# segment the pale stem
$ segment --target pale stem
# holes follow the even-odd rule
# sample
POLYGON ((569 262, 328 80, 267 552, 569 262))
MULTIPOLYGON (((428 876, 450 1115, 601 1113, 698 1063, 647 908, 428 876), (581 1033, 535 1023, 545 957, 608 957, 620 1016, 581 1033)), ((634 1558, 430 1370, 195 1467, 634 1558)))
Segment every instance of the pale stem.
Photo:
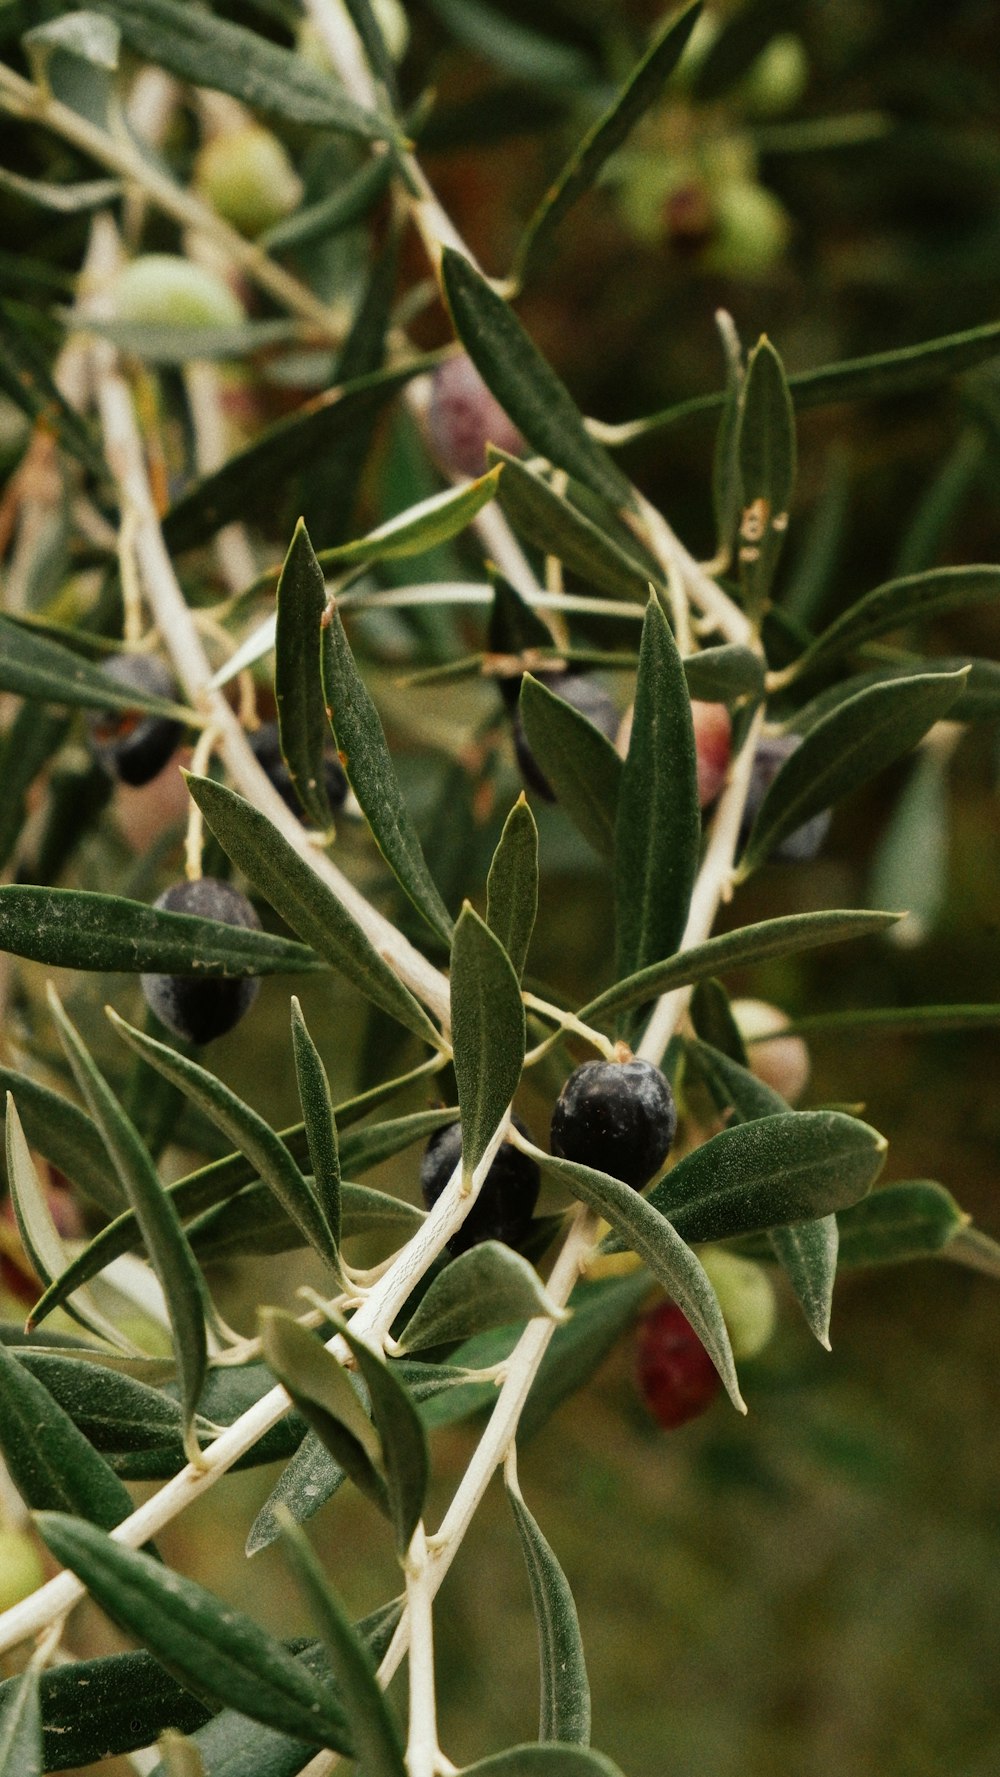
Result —
POLYGON ((140 187, 151 201, 183 227, 192 227, 216 242, 229 261, 291 313, 310 323, 327 339, 339 344, 345 331, 345 317, 326 306, 308 288, 220 218, 212 208, 161 171, 139 151, 126 135, 112 136, 7 67, 0 67, 0 110, 48 128, 123 179, 140 187))
MULTIPOLYGON (((495 600, 492 586, 475 582, 435 582, 381 590, 361 589, 336 595, 340 610, 353 609, 403 608, 454 604, 487 607, 495 600)), ((569 612, 642 622, 645 608, 638 602, 627 603, 606 598, 572 594, 555 595, 537 589, 522 595, 531 607, 542 612, 569 612)), ((496 509, 487 506, 480 517, 496 509)))
POLYGON ((572 1014, 529 992, 522 992, 522 999, 526 1007, 548 1020, 555 1021, 558 1027, 546 1044, 568 1031, 577 1034, 609 1060, 614 1058, 614 1044, 601 1033, 572 1014))
MULTIPOLYGON (((717 807, 705 856, 695 886, 679 954, 705 941, 710 935, 720 904, 728 898, 741 825, 749 789, 758 737, 765 717, 762 706, 757 712, 730 774, 730 779, 717 807)), ((689 984, 662 995, 655 1006, 636 1051, 637 1057, 659 1065, 671 1038, 686 1010, 693 990, 689 984)))
POLYGON ((405 1562, 406 1586, 406 1606, 410 1624, 409 1668, 409 1719, 406 1761, 409 1777, 435 1777, 439 1754, 436 1711, 431 1568, 424 1525, 421 1519, 414 1532, 405 1562))
POLYGON ((759 646, 753 625, 735 603, 707 574, 682 543, 661 513, 643 496, 636 492, 646 541, 668 574, 673 569, 691 602, 729 642, 755 648, 759 646))

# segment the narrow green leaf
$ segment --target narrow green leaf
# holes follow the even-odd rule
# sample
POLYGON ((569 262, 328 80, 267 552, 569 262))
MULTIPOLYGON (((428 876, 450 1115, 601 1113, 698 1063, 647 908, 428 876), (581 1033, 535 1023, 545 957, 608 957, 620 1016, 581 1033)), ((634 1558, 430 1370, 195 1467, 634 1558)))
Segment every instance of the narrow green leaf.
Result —
POLYGON ((81 1361, 80 1357, 30 1346, 16 1349, 16 1362, 46 1391, 92 1447, 106 1456, 151 1449, 173 1440, 180 1447, 183 1425, 179 1404, 157 1388, 97 1361, 81 1361))
POLYGON ((738 870, 740 881, 762 863, 781 840, 909 751, 948 710, 965 684, 965 673, 920 675, 877 686, 859 693, 816 724, 777 773, 760 806, 738 870))
POLYGON ((690 705, 682 663, 663 611, 655 599, 650 597, 643 626, 632 733, 619 791, 615 846, 618 974, 629 975, 675 953, 683 934, 698 861, 700 825, 695 746, 690 705))
MULTIPOLYGON (((725 1057, 744 1067, 747 1059, 742 1037, 732 1013, 728 994, 717 979, 709 977, 698 984, 691 997, 689 1012, 691 1023, 698 1039, 704 1044, 711 1045, 725 1057)), ((789 1108, 782 1102, 778 1109, 789 1108)))
POLYGON ((37 1666, 30 1664, 21 1674, 2 1687, 3 1694, 0 1698, 0 1772, 3 1777, 40 1777, 46 1767, 43 1762, 39 1672, 37 1666))
POLYGON ((369 1650, 351 1622, 341 1602, 330 1585, 305 1536, 288 1513, 283 1512, 281 1524, 284 1545, 294 1574, 305 1594, 343 1700, 355 1753, 365 1777, 405 1777, 407 1769, 398 1730, 376 1677, 376 1670, 369 1650))
POLYGON ((797 733, 806 733, 823 716, 859 691, 880 683, 930 672, 942 673, 967 672, 966 682, 949 711, 949 720, 969 723, 992 719, 1000 713, 1000 662, 963 655, 924 657, 909 655, 900 660, 889 661, 869 671, 854 674, 825 689, 796 711, 791 723, 797 733))
MULTIPOLYGON (((273 1254, 299 1249, 306 1243, 303 1234, 265 1187, 257 1183, 246 1188, 189 1224, 188 1233, 193 1248, 202 1262, 217 1262, 248 1253, 273 1254)), ((424 1212, 400 1199, 357 1184, 346 1182, 341 1185, 342 1239, 363 1235, 379 1238, 388 1251, 411 1237, 424 1220, 424 1212)))
POLYGON ((509 1105, 520 1079, 525 1047, 525 1015, 517 976, 500 942, 467 902, 456 926, 452 948, 450 981, 453 1054, 462 1127, 462 1167, 467 1187, 509 1105))
POLYGON ((187 777, 188 786, 207 823, 229 857, 290 926, 369 999, 427 1043, 439 1047, 440 1036, 421 1006, 402 984, 336 896, 262 814, 233 791, 206 778, 187 777))
POLYGON ((394 164, 391 156, 383 155, 366 163, 329 193, 315 202, 300 208, 259 236, 261 246, 273 256, 292 248, 299 248, 332 236, 362 219, 377 202, 393 176, 394 164))
POLYGON ((197 916, 162 910, 145 903, 92 891, 20 885, 0 887, 0 949, 54 966, 101 972, 156 972, 224 978, 313 970, 320 966, 314 953, 302 945, 268 934, 197 916))
POLYGON ((198 327, 194 330, 191 324, 155 325, 146 322, 111 319, 96 320, 88 317, 87 330, 107 340, 121 353, 150 364, 182 366, 190 360, 196 346, 198 358, 212 361, 245 359, 270 347, 299 343, 302 326, 291 320, 245 321, 230 327, 198 327))
POLYGON ((84 1522, 53 1512, 39 1515, 38 1529, 56 1557, 73 1570, 113 1621, 143 1642, 171 1674, 197 1695, 218 1706, 228 1706, 284 1732, 343 1753, 352 1750, 344 1717, 328 1686, 317 1680, 277 1641, 231 1605, 222 1603, 203 1587, 141 1553, 129 1549, 84 1522))
POLYGON ((832 661, 887 633, 977 603, 993 603, 1000 595, 1000 567, 984 565, 939 568, 893 580, 878 586, 846 610, 818 636, 795 665, 796 677, 806 674, 820 661, 832 661))
MULTIPOLYGON (((829 1330, 838 1254, 838 1232, 836 1215, 831 1211, 821 1216, 770 1228, 767 1237, 773 1253, 786 1272, 812 1333, 829 1350, 829 1330)), ((684 1051, 707 1083, 719 1110, 730 1118, 743 1122, 761 1117, 789 1115, 792 1109, 784 1098, 742 1066, 702 1043, 687 1043, 684 1051)))
POLYGON ((1000 1025, 1000 1004, 945 1004, 937 1005, 881 1008, 871 1007, 855 1007, 843 1012, 815 1014, 789 1021, 788 1032, 837 1032, 863 1028, 886 1030, 898 1034, 919 1034, 936 1031, 990 1028, 1000 1025))
POLYGON ((285 419, 276 423, 216 471, 195 483, 168 511, 163 521, 164 538, 172 552, 180 552, 204 543, 229 521, 255 518, 261 510, 271 510, 277 491, 306 464, 356 450, 358 430, 378 413, 412 377, 433 368, 438 359, 434 355, 414 359, 406 366, 365 376, 314 397, 285 419))
POLYGON ((941 1253, 967 1225, 969 1220, 946 1189, 933 1181, 921 1180, 888 1184, 838 1215, 841 1266, 853 1267, 892 1264, 941 1253))
POLYGON ((498 1241, 486 1240, 451 1261, 434 1280, 399 1337, 396 1348, 401 1353, 464 1339, 493 1327, 504 1326, 543 1316, 562 1322, 568 1315, 551 1300, 535 1269, 523 1257, 498 1241))
POLYGON ((259 1317, 264 1358, 336 1463, 358 1487, 380 1510, 389 1515, 390 1507, 379 1436, 364 1411, 342 1365, 314 1334, 303 1327, 290 1315, 277 1309, 264 1309, 259 1317))
POLYGON ((893 935, 903 944, 924 938, 934 929, 945 902, 948 886, 949 823, 948 760, 938 749, 929 746, 919 751, 913 769, 881 834, 871 867, 869 897, 875 905, 907 908, 907 918, 893 935))
POLYGON ((497 498, 504 514, 520 536, 557 559, 586 582, 615 597, 644 601, 648 598, 651 579, 659 579, 565 498, 550 487, 541 475, 497 447, 490 447, 490 459, 504 466, 497 498))
POLYGON ((623 1777, 619 1768, 603 1755, 589 1749, 553 1744, 531 1743, 514 1747, 463 1768, 460 1777, 623 1777))
POLYGON ((487 881, 487 923, 505 951, 519 979, 523 973, 536 917, 538 897, 538 834, 533 816, 523 791, 506 821, 489 869, 487 881))
POLYGON ((647 1204, 670 1220, 686 1240, 699 1243, 820 1217, 846 1207, 865 1196, 884 1165, 887 1144, 884 1137, 864 1123, 841 1112, 813 1111, 764 1116, 723 1130, 681 1161, 652 1189, 647 1204))
POLYGON ((335 1320, 356 1361, 358 1371, 370 1397, 373 1419, 380 1435, 390 1508, 399 1557, 404 1557, 422 1513, 429 1480, 429 1463, 426 1435, 410 1395, 398 1376, 373 1349, 352 1332, 349 1324, 335 1320))
MULTIPOLYGON (((202 1066, 128 1024, 109 1007, 106 1012, 114 1028, 128 1046, 195 1104, 239 1149, 314 1249, 335 1268, 339 1268, 337 1243, 311 1187, 287 1149, 268 1122, 202 1066)), ((171 1216, 177 1215, 171 1203, 171 1216)))
MULTIPOLYGON (((488 621, 488 644, 491 654, 516 655, 553 648, 553 634, 540 613, 527 604, 510 582, 494 570, 491 574, 493 589, 493 602, 488 621)), ((502 490, 511 484, 510 473, 504 475, 502 490)), ((508 471, 514 460, 507 464, 508 471)))
POLYGON ((760 609, 769 593, 788 524, 795 478, 796 452, 794 413, 781 361, 767 337, 763 335, 749 357, 741 403, 738 446, 742 512, 740 517, 738 559, 747 601, 753 609, 760 609))
POLYGON ((123 687, 85 657, 25 625, 0 614, 0 691, 53 703, 102 710, 138 711, 195 724, 199 719, 183 705, 145 692, 123 687))
POLYGON ((745 373, 741 343, 731 316, 724 310, 717 310, 716 321, 726 361, 726 384, 713 455, 712 490, 716 532, 716 547, 719 558, 728 562, 734 545, 742 501, 742 487, 740 461, 740 431, 745 383, 745 373))
POLYGON ((279 1509, 286 1508, 296 1523, 307 1521, 338 1491, 348 1477, 345 1469, 332 1455, 326 1443, 316 1430, 311 1430, 286 1466, 250 1528, 244 1553, 250 1558, 275 1542, 281 1533, 279 1509))
MULTIPOLYGON (((130 1752, 151 1743, 168 1723, 188 1733, 205 1723, 209 1712, 203 1704, 180 1685, 147 1652, 130 1652, 89 1660, 75 1660, 41 1673, 42 1760, 37 1767, 38 1772, 52 1772, 86 1766, 108 1756, 130 1752)), ((0 1684, 0 1720, 21 1680, 20 1676, 0 1684)), ((0 1758, 0 1770, 8 1777, 20 1769, 16 1764, 7 1769, 0 1758)))
POLYGON ((30 786, 61 746, 69 731, 70 717, 62 711, 51 712, 26 699, 0 741, 0 781, 4 786, 3 804, 0 808, 0 870, 4 869, 17 848, 27 815, 27 797, 30 786))
POLYGON ((122 1110, 50 986, 49 1002, 59 1035, 80 1091, 104 1141, 110 1159, 136 1217, 148 1257, 164 1291, 181 1382, 186 1435, 190 1438, 191 1428, 205 1376, 207 1357, 202 1278, 174 1208, 132 1123, 122 1110))
POLYGON ((390 519, 363 538, 322 550, 316 559, 324 566, 350 566, 404 558, 423 553, 459 534, 496 495, 501 469, 499 465, 473 481, 431 496, 390 519))
POLYGON ((527 1568, 538 1635, 540 1664, 540 1704, 539 1741, 586 1747, 589 1743, 591 1720, 590 1692, 578 1615, 568 1581, 554 1553, 516 1487, 507 1479, 507 1493, 516 1523, 527 1568))
POLYGON ((40 1381, 26 1369, 13 1352, 0 1343, 0 1392, 4 1406, 0 1420, 0 1447, 15 1486, 29 1508, 70 1511, 108 1530, 130 1514, 133 1502, 121 1481, 40 1381))
POLYGON ((532 1146, 531 1151, 540 1165, 559 1179, 576 1198, 606 1219, 628 1249, 634 1251, 683 1310, 711 1358, 735 1407, 742 1412, 746 1411, 739 1389, 728 1333, 715 1292, 699 1260, 662 1210, 655 1191, 647 1199, 625 1184, 597 1170, 563 1158, 547 1155, 532 1146))
POLYGON ((126 43, 142 57, 197 85, 225 92, 253 109, 289 122, 340 131, 367 139, 393 139, 395 126, 355 103, 333 76, 314 67, 310 61, 237 24, 190 7, 179 0, 94 0, 94 4, 115 20, 126 43))
MULTIPOLYGON (((38 1176, 13 1097, 8 1093, 6 1102, 5 1133, 7 1180, 17 1225, 25 1251, 38 1277, 47 1284, 64 1272, 67 1262, 67 1253, 55 1223, 46 1193, 38 1176)), ((118 1332, 100 1313, 89 1297, 79 1297, 67 1305, 67 1311, 73 1319, 103 1340, 115 1345, 121 1343, 118 1332)))
POLYGON ((449 942, 453 924, 429 872, 416 830, 402 795, 377 710, 357 670, 339 613, 334 607, 322 632, 322 675, 328 711, 346 773, 377 845, 405 892, 438 936, 449 942))
POLYGON ((341 1233, 341 1178, 337 1131, 328 1077, 319 1053, 308 1031, 298 998, 292 996, 292 1034, 297 1083, 302 1110, 316 1197, 332 1238, 335 1248, 339 1248, 341 1233))
POLYGON ((458 41, 511 75, 516 80, 530 85, 574 89, 588 82, 593 72, 588 58, 575 47, 563 43, 478 0, 430 0, 432 7, 458 41))
POLYGON ((630 484, 600 445, 591 438, 581 415, 565 387, 538 350, 511 309, 461 253, 446 247, 442 256, 442 280, 455 329, 482 378, 534 449, 618 507, 632 504, 630 484))
POLYGON ((516 251, 513 276, 520 286, 535 263, 541 243, 554 232, 574 203, 593 187, 604 164, 622 145, 638 121, 661 96, 663 86, 678 63, 702 9, 700 0, 696 0, 679 13, 670 16, 617 94, 615 100, 588 131, 543 197, 532 217, 516 251))
POLYGON ((884 931, 900 916, 888 913, 851 910, 791 915, 757 923, 715 937, 619 981, 581 1009, 579 1016, 587 1021, 605 1023, 625 1008, 646 1002, 671 989, 759 961, 795 954, 821 945, 854 939, 884 931))
POLYGON ((319 661, 320 624, 326 604, 326 584, 304 524, 300 518, 281 571, 276 594, 275 687, 281 751, 303 810, 314 825, 326 831, 333 818, 326 786, 324 765, 328 734, 319 661))
MULTIPOLYGON (((47 356, 28 328, 18 324, 14 308, 0 303, 0 389, 33 424, 41 423, 54 434, 60 447, 103 481, 107 478, 107 469, 102 452, 89 425, 66 400, 53 380, 47 356)), ((4 620, 2 627, 3 651, 11 640, 9 630, 14 626, 4 620)), ((15 689, 5 684, 4 689, 15 689)))
POLYGON ((520 711, 529 746, 562 807, 586 839, 609 861, 614 862, 616 825, 623 766, 616 749, 596 725, 527 672, 521 682, 520 711))

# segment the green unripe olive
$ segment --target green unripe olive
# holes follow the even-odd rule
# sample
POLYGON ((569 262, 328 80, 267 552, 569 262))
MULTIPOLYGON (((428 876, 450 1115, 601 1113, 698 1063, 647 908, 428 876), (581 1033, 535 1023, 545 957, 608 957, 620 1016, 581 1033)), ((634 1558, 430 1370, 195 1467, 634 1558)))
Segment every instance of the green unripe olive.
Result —
POLYGON ((226 328, 240 326, 246 317, 239 299, 215 273, 178 255, 148 254, 134 259, 123 270, 114 284, 113 295, 116 315, 121 320, 155 326, 226 328))
POLYGON ((715 194, 716 233, 706 252, 704 263, 708 269, 730 276, 761 277, 771 269, 786 248, 791 232, 790 219, 782 204, 771 192, 749 179, 739 179, 723 185, 715 194))
POLYGON ((194 165, 194 184, 222 218, 247 237, 255 237, 298 208, 304 188, 283 144, 272 132, 254 123, 216 135, 204 145, 194 165))
POLYGON ((5 1611, 28 1597, 44 1583, 45 1573, 41 1556, 33 1538, 26 1531, 0 1530, 0 1612, 5 1611))
POLYGON ((774 37, 749 68, 738 90, 745 105, 757 116, 768 117, 781 115, 795 105, 802 96, 808 81, 809 65, 806 50, 800 38, 792 33, 785 33, 774 37))
POLYGON ((720 1248, 713 1246, 698 1252, 701 1262, 717 1294, 729 1334, 734 1356, 737 1362, 754 1358, 766 1347, 774 1333, 777 1319, 777 1307, 774 1289, 767 1271, 757 1263, 720 1248))

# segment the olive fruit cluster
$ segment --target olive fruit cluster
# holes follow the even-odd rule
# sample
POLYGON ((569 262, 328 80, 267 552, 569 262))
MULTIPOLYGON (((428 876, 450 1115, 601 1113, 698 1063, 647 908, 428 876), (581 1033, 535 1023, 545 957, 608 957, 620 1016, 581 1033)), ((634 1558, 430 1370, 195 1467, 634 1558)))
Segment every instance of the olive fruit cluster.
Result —
POLYGON ((647 1061, 633 1058, 622 1061, 596 1060, 579 1065, 567 1079, 554 1110, 551 1123, 551 1152, 608 1174, 639 1191, 654 1177, 669 1153, 676 1130, 677 1114, 671 1086, 659 1068, 647 1061))
MULTIPOLYGON (((147 973, 141 976, 142 991, 149 1007, 163 1025, 184 1041, 202 1045, 227 1033, 241 1020, 256 1000, 260 983, 256 977, 231 978, 184 976, 147 973)), ((169 912, 193 915, 252 930, 261 929, 257 913, 245 896, 229 884, 210 876, 193 881, 181 881, 170 886, 155 902, 155 907, 169 912)))
MULTIPOLYGON (((95 758, 111 777, 131 786, 142 786, 158 775, 176 750, 182 733, 182 723, 171 718, 126 711, 99 711, 88 718, 90 746, 95 758)), ((123 653, 113 657, 103 668, 105 676, 124 688, 171 700, 177 698, 177 687, 165 663, 152 656, 123 653)))
POLYGON ((709 1356, 682 1310, 672 1302, 663 1302, 649 1312, 639 1324, 636 1365, 639 1389, 646 1404, 661 1426, 672 1430, 699 1415, 709 1407, 721 1389, 720 1378, 709 1356))
MULTIPOLYGON (((540 1188, 540 1172, 534 1160, 505 1140, 501 1145, 467 1217, 447 1245, 453 1258, 486 1240, 498 1240, 516 1250, 529 1231, 540 1188)), ((435 1132, 429 1142, 421 1164, 421 1190, 426 1207, 430 1209, 442 1193, 462 1156, 461 1124, 455 1122, 435 1132)), ((528 1135, 525 1127, 516 1116, 512 1121, 521 1134, 528 1135)))
MULTIPOLYGON (((290 810, 301 818, 303 811, 290 772, 281 752, 278 723, 269 720, 247 736, 252 751, 274 787, 290 810)), ((324 750, 323 766, 325 787, 331 808, 335 811, 343 806, 348 790, 348 780, 332 744, 324 750)))

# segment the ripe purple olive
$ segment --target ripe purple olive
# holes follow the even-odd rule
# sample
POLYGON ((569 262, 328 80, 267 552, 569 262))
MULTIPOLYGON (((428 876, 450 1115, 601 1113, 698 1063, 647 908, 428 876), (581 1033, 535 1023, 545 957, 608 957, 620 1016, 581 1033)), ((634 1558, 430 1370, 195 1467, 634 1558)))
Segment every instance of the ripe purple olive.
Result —
MULTIPOLYGON (((128 785, 141 787, 156 777, 177 749, 182 733, 182 723, 170 718, 149 715, 139 711, 118 710, 93 713, 88 719, 90 745, 95 758, 109 775, 128 785)), ((177 687, 169 670, 161 660, 152 656, 123 653, 113 657, 102 667, 105 675, 124 688, 172 700, 177 698, 177 687)))
MULTIPOLYGON (((265 722, 247 737, 251 748, 273 786, 293 813, 303 819, 303 811, 290 773, 281 752, 277 721, 265 722)), ((332 743, 324 752, 324 781, 331 808, 335 811, 343 805, 348 791, 348 781, 332 743)))
POLYGON ((427 432, 432 451, 445 472, 454 476, 475 478, 486 471, 486 445, 491 443, 514 455, 520 455, 525 448, 523 437, 480 376, 470 358, 464 353, 448 359, 436 368, 432 377, 430 400, 427 413, 427 432))
POLYGON ((577 1067, 567 1080, 554 1109, 551 1124, 551 1153, 599 1170, 639 1190, 657 1173, 670 1151, 676 1129, 677 1113, 671 1086, 661 1071, 649 1062, 634 1058, 624 1061, 593 1060, 577 1067))
MULTIPOLYGON (((740 835, 740 847, 746 843, 754 820, 767 792, 782 766, 801 744, 802 737, 796 734, 761 735, 754 758, 750 783, 740 835)), ((785 837, 775 849, 773 856, 778 861, 805 862, 815 858, 825 841, 832 819, 831 810, 820 811, 795 831, 785 837)))
MULTIPOLYGON (((140 982, 148 1006, 163 1025, 185 1041, 201 1045, 229 1032, 242 1018, 256 1000, 260 983, 256 977, 229 978, 143 974, 140 982)), ((168 888, 155 902, 156 907, 170 912, 194 915, 253 930, 261 929, 257 913, 244 895, 227 883, 209 876, 193 881, 181 881, 168 888)))
POLYGON ((653 1415, 665 1429, 674 1429, 704 1412, 720 1392, 721 1382, 712 1362, 682 1310, 673 1302, 663 1302, 643 1318, 638 1331, 637 1360, 637 1378, 643 1398, 653 1415))
MULTIPOLYGON (((616 739, 620 721, 619 715, 609 695, 593 677, 583 674, 566 673, 561 675, 546 677, 543 681, 549 690, 590 721, 613 743, 616 739)), ((514 713, 513 734, 515 754, 525 783, 546 801, 555 802, 557 798, 551 785, 540 768, 528 743, 519 710, 514 713)))
MULTIPOLYGON (((454 1257, 487 1240, 497 1240, 516 1249, 526 1236, 530 1227, 540 1188, 540 1172, 535 1161, 505 1140, 501 1145, 473 1206, 461 1227, 449 1240, 448 1249, 454 1257)), ((425 1205, 429 1210, 440 1196, 461 1158, 462 1146, 461 1125, 455 1122, 435 1132, 430 1139, 421 1162, 421 1188, 425 1205)), ((513 1118, 515 1126, 523 1135, 529 1133, 519 1119, 513 1118)))

